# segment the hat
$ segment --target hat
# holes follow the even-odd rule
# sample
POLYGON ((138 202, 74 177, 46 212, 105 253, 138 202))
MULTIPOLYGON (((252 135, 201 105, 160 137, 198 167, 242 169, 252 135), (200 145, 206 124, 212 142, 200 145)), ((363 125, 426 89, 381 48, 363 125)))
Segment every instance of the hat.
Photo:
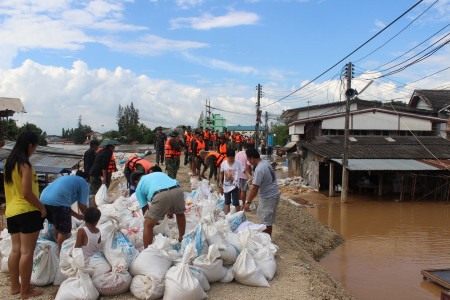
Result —
POLYGON ((206 153, 207 152, 203 149, 199 151, 200 156, 201 155, 206 153))
POLYGON ((163 127, 159 126, 155 129, 158 130, 162 130, 162 128, 163 127))
POLYGON ((170 134, 171 137, 177 137, 178 135, 176 131, 172 131, 170 134))

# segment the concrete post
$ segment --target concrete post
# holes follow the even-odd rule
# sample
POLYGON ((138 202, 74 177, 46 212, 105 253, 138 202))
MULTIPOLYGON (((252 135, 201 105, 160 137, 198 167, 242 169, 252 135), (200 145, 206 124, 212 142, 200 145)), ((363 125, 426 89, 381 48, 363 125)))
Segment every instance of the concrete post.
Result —
POLYGON ((334 162, 330 162, 329 169, 329 197, 333 197, 334 195, 334 167, 335 163, 334 162))

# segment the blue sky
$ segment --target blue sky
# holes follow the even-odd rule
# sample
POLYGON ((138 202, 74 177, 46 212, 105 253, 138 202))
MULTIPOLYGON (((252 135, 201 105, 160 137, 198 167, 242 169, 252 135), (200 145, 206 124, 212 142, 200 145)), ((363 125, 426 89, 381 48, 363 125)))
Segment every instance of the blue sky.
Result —
MULTIPOLYGON (((354 87, 361 90, 369 78, 378 77, 385 72, 375 73, 369 71, 409 50, 447 25, 450 20, 450 0, 444 0, 423 2, 366 46, 319 79, 283 101, 272 103, 304 85, 337 62, 417 2, 406 0, 395 1, 277 0, 218 1, 210 0, 87 0, 83 1, 61 0, 2 0, 0 6, 0 97, 19 97, 23 102, 27 113, 14 115, 19 122, 33 122, 51 134, 59 134, 62 128, 75 127, 79 114, 83 122, 98 131, 116 129, 115 117, 118 106, 133 103, 140 111, 141 121, 151 128, 160 125, 169 127, 181 124, 195 125, 207 98, 213 107, 239 114, 220 111, 230 125, 249 125, 254 123, 256 86, 259 82, 263 87, 263 111, 268 110, 271 116, 276 117, 285 109, 333 101, 338 101, 344 89, 337 75, 347 61, 355 61, 354 87), (390 39, 430 6, 431 8, 391 41, 368 57, 360 59, 390 39)), ((395 99, 406 101, 415 88, 427 89, 450 86, 450 69, 412 84, 406 84, 448 67, 450 52, 447 45, 429 58, 393 76, 376 80, 360 98, 384 101, 395 99)), ((434 37, 403 57, 399 62, 419 52, 450 32, 450 25, 434 37)))

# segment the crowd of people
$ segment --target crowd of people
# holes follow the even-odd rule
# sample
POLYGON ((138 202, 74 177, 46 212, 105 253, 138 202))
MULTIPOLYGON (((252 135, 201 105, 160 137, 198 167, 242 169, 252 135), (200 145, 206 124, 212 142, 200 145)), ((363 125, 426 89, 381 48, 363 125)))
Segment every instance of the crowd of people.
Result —
MULTIPOLYGON (((143 239, 145 248, 153 242, 153 228, 167 215, 176 218, 179 232, 179 241, 183 239, 186 223, 184 193, 176 179, 182 154, 184 151, 184 165, 189 167, 189 175, 206 180, 205 173, 210 168, 208 179, 215 182, 220 193, 224 195, 226 213, 230 213, 232 204, 236 211, 249 210, 251 202, 259 195, 259 204, 256 212, 260 223, 266 226, 265 232, 271 235, 280 195, 274 171, 269 163, 261 158, 253 138, 245 137, 238 133, 227 131, 220 133, 201 128, 192 131, 190 127, 183 127, 183 136, 177 131, 172 131, 169 139, 159 126, 155 140, 155 166, 144 158, 152 152, 149 151, 140 155, 133 155, 120 162, 124 164, 124 173, 129 191, 129 196, 139 202, 145 219, 144 224, 143 239), (166 174, 162 169, 164 163, 166 174)), ((39 194, 37 176, 29 159, 37 149, 38 139, 36 134, 29 132, 22 132, 5 163, 4 176, 7 227, 12 239, 12 251, 7 264, 10 271, 11 295, 20 293, 21 299, 40 295, 42 291, 32 288, 30 284, 34 249, 45 218, 53 227, 54 235, 59 247, 70 236, 72 216, 85 222, 85 226, 79 229, 75 246, 82 248, 86 258, 99 251, 101 237, 96 225, 100 217, 100 211, 96 208, 95 196, 102 185, 110 186, 112 174, 117 168, 114 153, 116 141, 106 141, 102 143, 92 140, 84 156, 84 171, 79 170, 73 175, 59 177, 39 194), (72 210, 72 205, 77 202, 79 211, 72 210)))

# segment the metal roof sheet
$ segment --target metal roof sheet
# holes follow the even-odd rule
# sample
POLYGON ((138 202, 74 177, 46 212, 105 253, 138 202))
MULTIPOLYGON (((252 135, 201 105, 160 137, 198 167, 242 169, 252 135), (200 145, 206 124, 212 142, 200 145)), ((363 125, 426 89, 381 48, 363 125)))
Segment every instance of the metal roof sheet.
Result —
MULTIPOLYGON (((428 164, 423 163, 413 159, 348 159, 348 169, 352 171, 411 171, 435 171, 440 169, 435 167, 428 164)), ((332 159, 332 161, 342 164, 342 159, 332 159)))

